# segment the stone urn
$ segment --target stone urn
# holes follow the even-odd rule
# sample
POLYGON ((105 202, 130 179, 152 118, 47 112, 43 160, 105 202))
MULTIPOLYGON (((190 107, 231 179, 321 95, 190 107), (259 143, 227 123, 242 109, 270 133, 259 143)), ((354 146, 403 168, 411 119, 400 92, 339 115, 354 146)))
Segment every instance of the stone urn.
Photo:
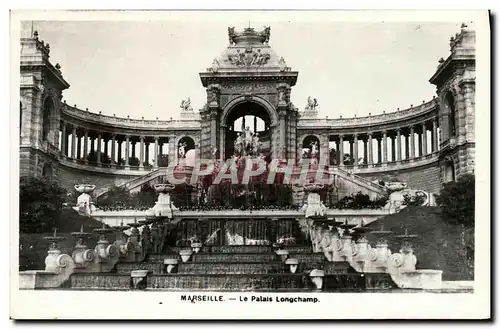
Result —
POLYGON ((132 270, 131 273, 132 284, 132 288, 136 290, 145 290, 147 286, 147 276, 149 272, 149 270, 132 270))
POLYGON ((75 190, 80 193, 84 193, 88 194, 93 192, 94 191, 96 187, 95 185, 85 184, 79 184, 74 186, 75 190))
POLYGON ((202 245, 202 243, 198 242, 192 242, 191 245, 192 250, 194 253, 198 253, 201 249, 202 245))
POLYGON ((168 273, 175 273, 177 268, 178 263, 178 259, 168 258, 166 259, 164 259, 164 264, 166 267, 167 274, 168 273))
POLYGON ((288 257, 289 253, 288 250, 280 249, 279 249, 275 251, 276 255, 280 256, 282 261, 285 261, 288 257))
POLYGON ((298 259, 294 258, 288 258, 287 260, 286 258, 285 264, 288 265, 291 273, 295 273, 298 267, 298 259))
POLYGON ((324 271, 322 270, 315 269, 311 271, 309 275, 313 284, 315 285, 317 291, 318 290, 322 290, 323 284, 324 275, 324 271))
POLYGON ((180 250, 179 254, 183 262, 187 262, 190 258, 193 252, 191 249, 182 249, 184 250, 180 250))

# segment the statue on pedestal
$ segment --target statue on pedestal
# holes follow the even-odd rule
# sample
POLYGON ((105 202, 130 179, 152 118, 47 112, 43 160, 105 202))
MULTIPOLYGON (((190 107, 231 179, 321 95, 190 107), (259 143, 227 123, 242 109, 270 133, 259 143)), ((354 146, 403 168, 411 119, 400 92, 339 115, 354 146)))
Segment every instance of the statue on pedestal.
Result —
POLYGON ((184 142, 179 144, 178 153, 178 158, 185 158, 185 148, 187 145, 188 144, 184 143, 184 142))
POLYGON ((180 106, 183 110, 184 111, 193 111, 193 109, 191 105, 190 104, 191 102, 189 96, 188 98, 185 102, 183 99, 180 106))
POLYGON ((244 141, 242 136, 241 133, 238 133, 234 146, 235 146, 235 155, 242 155, 243 153, 244 141))
POLYGON ((312 99, 311 96, 309 96, 307 102, 307 106, 306 104, 305 110, 315 111, 318 106, 317 100, 316 98, 312 99))

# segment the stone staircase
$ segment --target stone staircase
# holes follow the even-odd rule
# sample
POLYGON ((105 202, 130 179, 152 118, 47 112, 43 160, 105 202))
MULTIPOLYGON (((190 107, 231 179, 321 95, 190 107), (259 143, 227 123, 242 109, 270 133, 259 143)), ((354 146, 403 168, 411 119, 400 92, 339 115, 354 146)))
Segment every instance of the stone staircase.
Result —
POLYGON ((294 258, 298 260, 298 266, 295 273, 291 273, 289 266, 276 254, 271 246, 223 245, 220 246, 205 246, 197 253, 192 255, 188 262, 182 262, 178 254, 180 247, 169 247, 164 253, 150 254, 144 262, 120 262, 116 265, 114 273, 76 273, 71 276, 68 289, 127 290, 131 288, 131 272, 137 270, 148 270, 148 273, 145 290, 199 291, 272 291, 276 292, 311 291, 316 291, 314 286, 309 277, 310 270, 319 269, 324 271, 324 278, 323 291, 357 291, 367 289, 389 289, 395 287, 388 275, 375 273, 371 274, 356 273, 347 262, 328 262, 322 253, 313 253, 310 246, 298 245, 285 246, 289 253, 289 258, 294 258), (172 258, 179 259, 175 273, 168 273, 163 260, 172 258))

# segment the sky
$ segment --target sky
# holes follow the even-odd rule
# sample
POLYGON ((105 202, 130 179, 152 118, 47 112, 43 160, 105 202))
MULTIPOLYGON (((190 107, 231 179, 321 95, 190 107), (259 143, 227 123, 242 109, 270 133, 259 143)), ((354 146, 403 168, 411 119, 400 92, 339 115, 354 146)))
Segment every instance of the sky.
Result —
MULTIPOLYGON (((319 116, 332 118, 373 115, 405 108, 433 98, 436 88, 427 81, 434 74, 440 57, 446 58, 449 54, 449 38, 459 31, 461 22, 380 22, 374 23, 354 22, 268 21, 249 22, 242 19, 233 20, 229 14, 227 22, 215 21, 197 22, 165 21, 34 21, 33 26, 39 33, 39 38, 50 44, 50 59, 53 64, 59 63, 64 77, 72 86, 62 94, 68 104, 94 112, 125 117, 152 119, 179 118, 181 100, 190 98, 194 110, 202 108, 207 98, 198 73, 204 72, 228 45, 227 27, 235 25, 237 32, 250 25, 258 31, 264 26, 271 26, 270 44, 278 56, 283 56, 292 70, 299 72, 297 84, 292 88, 291 100, 301 111, 306 106, 308 95, 318 99, 319 116)), ((22 35, 30 35, 31 22, 22 22, 22 35)))

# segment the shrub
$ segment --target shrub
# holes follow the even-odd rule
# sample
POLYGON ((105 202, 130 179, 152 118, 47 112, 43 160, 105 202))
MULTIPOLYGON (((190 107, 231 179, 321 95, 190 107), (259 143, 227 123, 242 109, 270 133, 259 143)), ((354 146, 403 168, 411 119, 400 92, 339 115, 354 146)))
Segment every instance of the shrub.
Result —
POLYGON ((418 194, 414 195, 406 194, 404 195, 403 196, 403 200, 402 204, 404 205, 411 206, 422 206, 425 201, 425 196, 418 194))
POLYGON ((460 177, 454 182, 445 183, 440 192, 440 195, 436 197, 436 201, 440 207, 442 211, 441 213, 444 220, 454 224, 461 224, 465 226, 470 227, 474 225, 475 199, 475 179, 474 175, 468 174, 460 177))
POLYGON ((20 180, 20 231, 24 233, 39 233, 48 232, 52 230, 61 214, 67 192, 64 188, 60 187, 58 183, 44 178, 33 177, 22 177, 20 180))

